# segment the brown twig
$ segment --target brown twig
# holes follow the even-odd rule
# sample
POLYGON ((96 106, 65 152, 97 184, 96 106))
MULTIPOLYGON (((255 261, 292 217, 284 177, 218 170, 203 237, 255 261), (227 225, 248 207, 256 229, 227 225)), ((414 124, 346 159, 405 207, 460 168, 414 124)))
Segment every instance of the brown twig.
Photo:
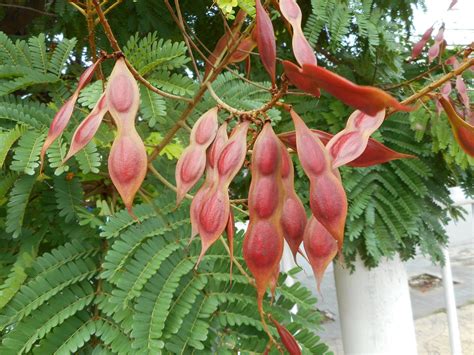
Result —
MULTIPOLYGON (((426 71, 412 78, 401 83, 396 84, 392 85, 381 85, 380 87, 385 90, 391 90, 396 89, 400 87, 406 86, 430 74, 434 71, 442 67, 444 67, 444 63, 440 62, 426 71)), ((457 56, 467 51, 472 51, 471 45, 467 47, 463 48, 454 54, 454 56, 457 56)))
MULTIPOLYGON (((424 96, 425 96, 431 92, 456 76, 459 75, 469 68, 474 65, 474 58, 470 58, 461 63, 458 68, 455 69, 430 84, 401 102, 402 105, 408 105, 413 103, 424 96)), ((395 110, 391 109, 387 112, 387 116, 395 112, 395 110)))
MULTIPOLYGON (((179 0, 174 0, 175 4, 177 17, 179 22, 179 27, 183 35, 184 40, 188 49, 188 52, 190 56, 194 69, 196 76, 199 81, 202 81, 200 75, 193 53, 190 43, 189 36, 187 35, 179 3, 179 0)), ((165 0, 166 3, 169 0, 165 0)))
POLYGON ((37 13, 42 15, 54 17, 57 17, 57 15, 53 13, 51 13, 34 8, 20 5, 8 4, 4 4, 0 3, 0 6, 4 7, 21 9, 26 10, 37 13))
MULTIPOLYGON (((255 282, 253 278, 248 274, 240 263, 235 257, 233 254, 231 262, 233 262, 236 266, 239 271, 246 277, 248 282, 253 286, 255 286, 255 282)), ((220 238, 219 238, 223 245, 229 255, 231 255, 230 249, 227 243, 223 237, 221 235, 220 238)))

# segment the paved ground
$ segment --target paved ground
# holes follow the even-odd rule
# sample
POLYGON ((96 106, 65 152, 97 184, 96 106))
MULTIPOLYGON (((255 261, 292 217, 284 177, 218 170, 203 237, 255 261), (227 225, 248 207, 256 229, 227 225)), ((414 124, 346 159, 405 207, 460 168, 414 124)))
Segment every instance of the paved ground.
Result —
MULTIPOLYGON (((411 298, 417 336, 418 354, 441 355, 450 354, 447 321, 445 306, 444 289, 437 279, 441 277, 441 268, 432 265, 430 261, 421 255, 406 264, 407 273, 409 278, 425 275, 434 282, 432 287, 424 288, 410 287, 411 298)), ((450 236, 450 245, 449 249, 454 283, 455 294, 462 339, 463 354, 474 354, 474 227, 474 219, 471 214, 465 222, 449 225, 447 229, 450 236)), ((340 334, 340 328, 338 320, 337 300, 332 265, 328 268, 321 287, 323 297, 317 294, 314 280, 309 265, 303 263, 305 274, 298 280, 314 291, 315 295, 318 299, 318 308, 327 313, 329 319, 323 324, 324 328, 320 335, 323 341, 327 343, 336 355, 344 355, 340 334)))

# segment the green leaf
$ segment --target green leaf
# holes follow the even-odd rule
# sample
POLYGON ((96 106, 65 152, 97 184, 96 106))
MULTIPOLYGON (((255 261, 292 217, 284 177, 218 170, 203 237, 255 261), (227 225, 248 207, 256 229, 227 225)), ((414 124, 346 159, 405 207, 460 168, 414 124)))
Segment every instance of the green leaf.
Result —
POLYGON ((149 126, 152 127, 159 121, 163 121, 166 116, 166 104, 164 99, 159 95, 153 92, 149 89, 142 85, 140 85, 140 95, 141 101, 140 110, 145 120, 148 121, 149 126))
POLYGON ((14 128, 5 132, 0 132, 0 169, 3 165, 6 157, 10 149, 17 139, 21 137, 27 130, 25 126, 18 125, 14 128))
POLYGON ((84 197, 83 191, 80 182, 77 178, 69 179, 63 176, 54 178, 54 187, 57 206, 60 216, 65 218, 65 222, 73 222, 79 220, 78 210, 82 208, 84 197))
POLYGON ((76 160, 79 164, 79 167, 84 174, 93 173, 98 173, 101 163, 101 157, 98 151, 97 152, 97 147, 95 143, 91 141, 80 151, 74 156, 76 160))
POLYGON ((30 175, 35 175, 35 169, 39 167, 40 163, 39 160, 40 152, 47 134, 39 132, 38 131, 30 130, 23 135, 20 139, 17 146, 14 151, 15 151, 13 159, 14 159, 11 165, 11 170, 24 173, 30 175))
POLYGON ((21 235, 22 228, 26 209, 32 189, 36 181, 36 176, 28 176, 24 175, 17 179, 12 190, 11 191, 7 208, 6 229, 7 233, 11 233, 14 238, 15 238, 21 235))

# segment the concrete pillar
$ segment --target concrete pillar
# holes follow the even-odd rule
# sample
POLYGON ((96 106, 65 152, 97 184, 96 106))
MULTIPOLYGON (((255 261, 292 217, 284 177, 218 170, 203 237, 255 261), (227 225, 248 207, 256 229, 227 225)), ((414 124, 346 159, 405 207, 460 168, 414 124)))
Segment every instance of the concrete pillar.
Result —
POLYGON ((398 354, 409 355, 417 353, 415 331, 406 270, 398 256, 390 260, 384 258, 377 268, 367 269, 359 258, 356 260, 354 273, 350 274, 349 270, 342 267, 336 263, 334 270, 339 313, 344 350, 345 355, 358 354, 365 355, 374 354, 381 355, 398 354))

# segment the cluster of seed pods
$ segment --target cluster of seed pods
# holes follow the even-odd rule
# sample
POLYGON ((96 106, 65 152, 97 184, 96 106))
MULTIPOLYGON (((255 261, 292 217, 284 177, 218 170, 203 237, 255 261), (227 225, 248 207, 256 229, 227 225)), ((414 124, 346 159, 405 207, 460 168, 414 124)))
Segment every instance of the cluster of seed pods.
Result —
POLYGON ((206 172, 206 179, 194 197, 190 209, 190 216, 192 227, 191 239, 199 233, 201 240, 201 251, 198 261, 198 265, 207 250, 222 234, 226 229, 228 237, 232 245, 233 237, 233 219, 230 209, 228 189, 231 182, 240 169, 245 159, 247 149, 246 140, 249 122, 245 121, 238 124, 234 129, 230 138, 227 137, 227 124, 225 123, 217 129, 217 109, 211 109, 198 120, 192 130, 190 144, 186 149, 176 167, 177 193, 178 204, 184 195, 201 177, 205 168, 206 172), (194 132, 198 132, 202 128, 202 134, 206 139, 201 140, 202 144, 197 143, 196 135, 192 136, 194 132), (183 176, 189 176, 188 182, 183 181, 183 176))
POLYGON ((187 192, 194 186, 201 177, 206 167, 206 150, 215 139, 218 128, 218 109, 216 107, 209 110, 200 117, 195 124, 192 129, 190 137, 190 144, 183 152, 177 163, 175 176, 177 188, 177 204, 179 205, 187 192))
MULTIPOLYGON (((117 134, 112 146, 108 161, 109 174, 123 201, 131 215, 134 197, 145 177, 147 169, 147 158, 144 144, 137 132, 135 126, 135 119, 138 111, 140 99, 138 86, 133 76, 129 70, 123 58, 118 58, 109 78, 105 92, 100 97, 92 111, 80 124, 74 133, 69 151, 64 162, 82 149, 91 141, 98 129, 105 115, 108 111, 112 117, 117 128, 117 134)), ((81 90, 89 83, 95 70, 102 60, 102 59, 92 65, 81 75, 78 86, 72 97, 63 105, 52 121, 46 140, 42 148, 41 155, 42 163, 45 154, 50 145, 61 135, 71 118, 75 103, 81 90)))
POLYGON ((249 222, 243 245, 243 255, 247 265, 254 277, 256 282, 258 305, 260 312, 263 313, 263 297, 268 287, 272 285, 272 280, 278 272, 280 260, 282 256, 284 243, 283 231, 281 218, 282 214, 284 195, 285 195, 282 178, 282 169, 281 144, 273 130, 270 123, 266 123, 256 140, 253 147, 251 166, 252 178, 248 196, 249 222))

